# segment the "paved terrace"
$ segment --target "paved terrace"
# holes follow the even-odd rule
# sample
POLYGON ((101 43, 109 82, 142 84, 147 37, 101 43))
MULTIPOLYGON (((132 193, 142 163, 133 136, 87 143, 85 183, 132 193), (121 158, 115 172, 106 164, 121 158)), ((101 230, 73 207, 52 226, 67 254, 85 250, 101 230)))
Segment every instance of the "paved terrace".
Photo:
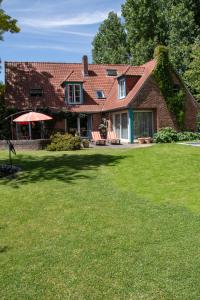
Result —
POLYGON ((102 148, 106 149, 107 147, 107 149, 111 148, 118 149, 126 149, 143 148, 152 146, 154 144, 137 144, 139 143, 131 144, 123 143, 120 145, 114 145, 108 144, 104 146, 105 145, 96 145, 92 143, 90 143, 90 148, 98 148, 98 149, 102 148))

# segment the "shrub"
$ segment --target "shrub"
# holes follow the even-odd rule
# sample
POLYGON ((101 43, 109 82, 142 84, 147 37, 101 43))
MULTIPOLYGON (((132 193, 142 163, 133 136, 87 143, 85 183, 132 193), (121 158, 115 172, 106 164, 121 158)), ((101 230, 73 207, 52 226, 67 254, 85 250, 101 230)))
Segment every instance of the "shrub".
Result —
POLYGON ((158 133, 154 134, 154 138, 153 139, 155 143, 170 143, 180 141, 187 141, 198 140, 200 139, 200 135, 199 133, 189 132, 177 132, 173 129, 169 127, 167 127, 159 130, 158 133))
POLYGON ((178 134, 177 132, 178 141, 187 141, 198 140, 200 139, 200 135, 199 133, 189 132, 179 132, 178 134))
POLYGON ((57 133, 52 136, 51 137, 51 141, 49 145, 47 146, 47 150, 52 151, 64 151, 77 150, 81 149, 81 140, 79 136, 73 136, 69 134, 65 134, 57 133))
POLYGON ((156 143, 169 143, 176 142, 178 140, 177 133, 175 130, 169 127, 165 127, 167 128, 163 128, 159 130, 155 135, 154 133, 153 141, 156 143))

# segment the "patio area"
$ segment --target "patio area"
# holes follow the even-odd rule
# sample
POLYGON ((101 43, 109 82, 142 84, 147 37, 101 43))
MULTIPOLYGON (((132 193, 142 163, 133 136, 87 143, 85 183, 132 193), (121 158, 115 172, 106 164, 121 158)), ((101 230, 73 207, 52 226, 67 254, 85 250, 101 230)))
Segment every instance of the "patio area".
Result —
POLYGON ((90 143, 90 148, 95 148, 102 149, 100 148, 109 149, 126 149, 139 148, 143 148, 150 147, 154 144, 142 144, 136 143, 132 144, 124 143, 119 145, 109 144, 108 143, 104 146, 105 145, 95 145, 94 143, 90 143))

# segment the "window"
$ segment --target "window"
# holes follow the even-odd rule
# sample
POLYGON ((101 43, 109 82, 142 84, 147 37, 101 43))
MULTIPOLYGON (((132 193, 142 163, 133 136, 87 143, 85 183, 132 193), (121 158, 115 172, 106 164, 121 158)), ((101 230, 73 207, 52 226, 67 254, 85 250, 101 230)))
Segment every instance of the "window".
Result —
POLYGON ((96 93, 97 98, 100 99, 104 99, 105 97, 104 92, 101 90, 97 90, 96 93))
POLYGON ((35 89, 30 89, 30 96, 33 97, 39 97, 43 96, 43 90, 40 88, 33 88, 35 89))
POLYGON ((80 84, 69 84, 68 87, 68 103, 71 104, 80 104, 82 99, 82 88, 80 84))
POLYGON ((153 112, 143 111, 135 111, 134 114, 134 135, 136 139, 142 137, 152 137, 153 135, 153 112))
POLYGON ((125 98, 126 96, 126 84, 125 79, 121 79, 119 82, 119 99, 125 98))
POLYGON ((180 90, 180 86, 178 84, 174 84, 173 87, 173 91, 174 93, 178 93, 180 90))
POLYGON ((117 76, 117 70, 113 69, 107 69, 107 76, 117 76))
POLYGON ((116 135, 119 139, 122 139, 127 140, 128 138, 128 114, 125 112, 121 113, 118 113, 114 115, 114 128, 116 135))

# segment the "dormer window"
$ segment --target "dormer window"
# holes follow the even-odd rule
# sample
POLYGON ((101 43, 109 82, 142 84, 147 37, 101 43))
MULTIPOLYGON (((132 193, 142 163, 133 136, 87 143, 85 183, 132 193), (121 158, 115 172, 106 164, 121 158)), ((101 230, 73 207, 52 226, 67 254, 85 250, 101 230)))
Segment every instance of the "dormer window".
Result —
POLYGON ((96 97, 99 99, 105 99, 105 96, 103 91, 101 90, 97 90, 96 93, 96 97))
POLYGON ((82 84, 78 83, 68 83, 66 86, 66 99, 68 104, 81 104, 83 100, 83 97, 82 84))
POLYGON ((121 79, 120 79, 118 84, 119 86, 118 85, 119 91, 119 99, 122 99, 126 97, 126 83, 125 78, 121 79))
POLYGON ((117 76, 117 70, 113 69, 107 69, 107 76, 117 76))

